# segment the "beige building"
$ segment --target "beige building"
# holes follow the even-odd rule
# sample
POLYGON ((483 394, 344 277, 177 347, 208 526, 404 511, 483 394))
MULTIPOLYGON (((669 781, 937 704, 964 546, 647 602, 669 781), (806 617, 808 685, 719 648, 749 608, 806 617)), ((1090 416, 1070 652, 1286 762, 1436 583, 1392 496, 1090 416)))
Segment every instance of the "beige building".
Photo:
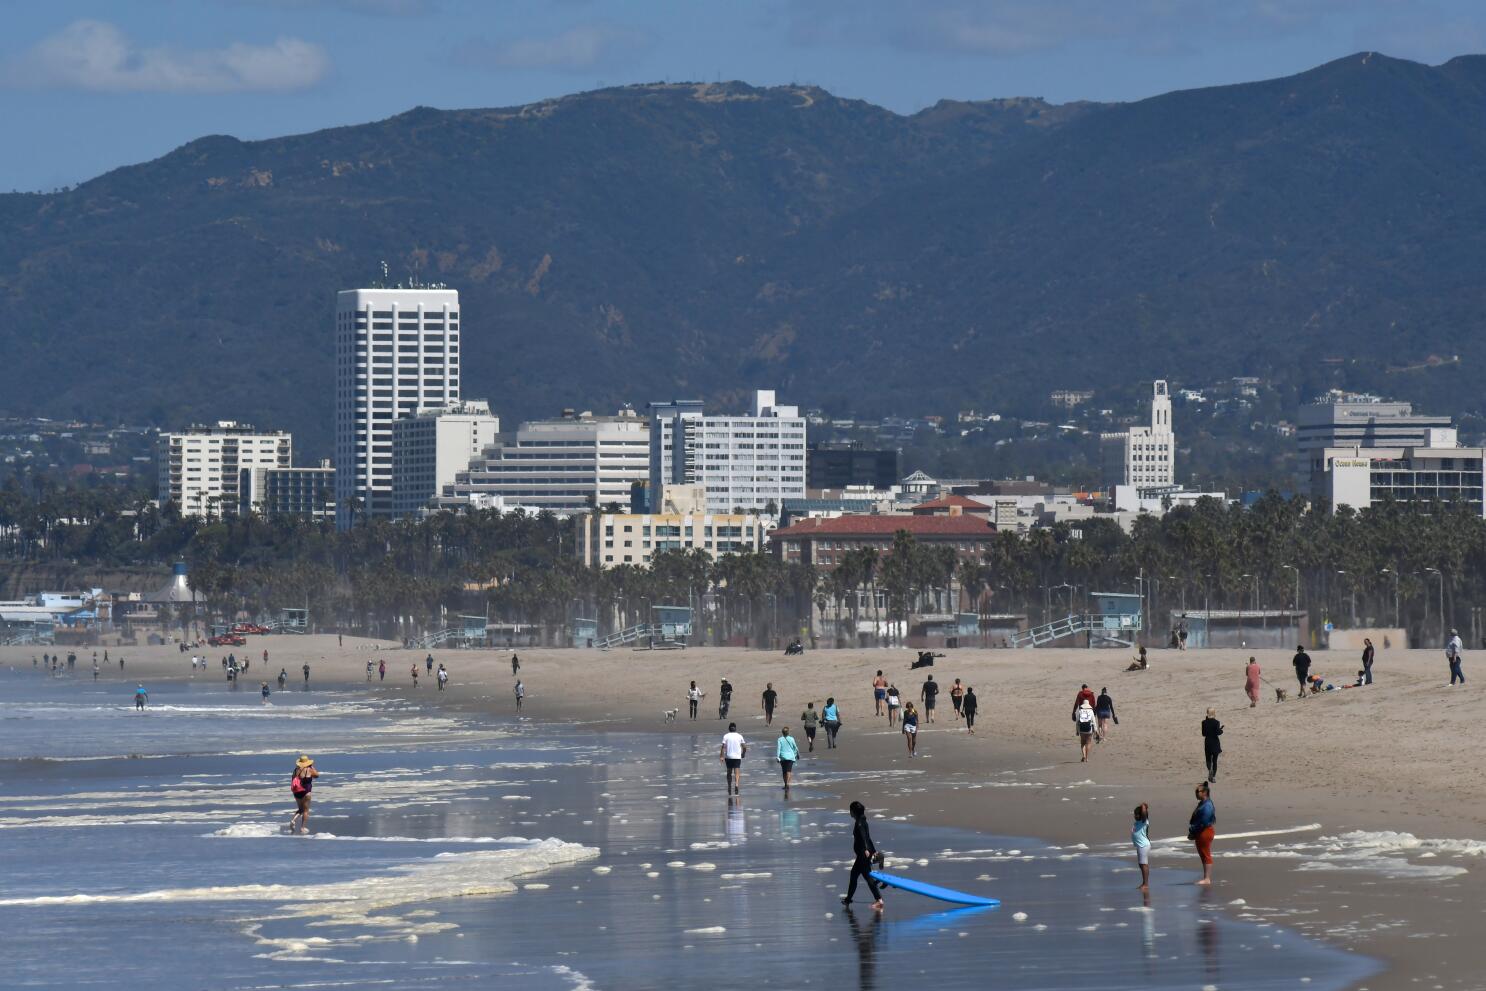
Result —
POLYGON ((263 470, 288 468, 292 460, 292 438, 288 432, 266 432, 232 421, 220 421, 213 426, 195 425, 181 431, 161 434, 159 438, 159 498, 161 503, 174 502, 183 516, 217 517, 236 514, 244 503, 255 508, 263 502, 263 470))
POLYGON ((395 518, 417 518, 446 487, 454 483, 458 473, 469 469, 471 462, 496 440, 499 430, 499 418, 491 414, 488 402, 481 400, 465 400, 451 405, 422 410, 394 421, 392 430, 393 458, 392 512, 395 518))
POLYGON ((763 521, 755 514, 710 514, 705 512, 706 490, 704 486, 668 486, 662 512, 651 514, 587 514, 575 519, 577 556, 589 567, 610 568, 623 564, 647 568, 655 555, 668 551, 701 550, 713 559, 732 553, 756 552, 762 549, 765 532, 763 521))

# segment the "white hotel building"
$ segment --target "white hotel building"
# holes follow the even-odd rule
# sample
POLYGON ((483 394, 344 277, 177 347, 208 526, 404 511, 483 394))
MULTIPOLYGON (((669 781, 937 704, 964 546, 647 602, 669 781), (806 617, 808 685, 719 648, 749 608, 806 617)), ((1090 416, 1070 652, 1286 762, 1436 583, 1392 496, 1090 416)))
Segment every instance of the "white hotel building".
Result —
POLYGON ((357 516, 391 516, 393 512, 393 424, 399 417, 457 403, 460 396, 460 312, 458 292, 447 288, 368 288, 338 292, 336 322, 336 417, 335 448, 337 524, 344 529, 357 516))
POLYGON ((1153 393, 1150 426, 1133 427, 1125 437, 1124 480, 1126 485, 1138 490, 1170 487, 1175 484, 1174 462, 1175 440, 1172 423, 1172 405, 1167 381, 1157 379, 1153 384, 1153 393))
POLYGON ((183 516, 211 517, 237 514, 242 505, 257 506, 263 502, 262 480, 266 469, 287 469, 292 462, 292 438, 288 432, 266 432, 232 421, 220 421, 213 426, 196 425, 181 431, 161 434, 159 438, 159 497, 162 502, 174 502, 183 516))
POLYGON ((491 414, 488 403, 482 400, 467 400, 456 405, 425 410, 397 419, 393 425, 393 515, 399 518, 417 517, 449 485, 454 483, 459 472, 467 470, 473 460, 495 441, 499 430, 499 418, 491 414))
POLYGON ((804 499, 806 487, 806 422, 794 406, 776 406, 774 390, 757 390, 752 414, 740 416, 705 415, 702 402, 685 400, 650 404, 650 500, 655 507, 664 503, 666 486, 705 485, 707 512, 764 511, 771 503, 778 512, 786 499, 804 499))

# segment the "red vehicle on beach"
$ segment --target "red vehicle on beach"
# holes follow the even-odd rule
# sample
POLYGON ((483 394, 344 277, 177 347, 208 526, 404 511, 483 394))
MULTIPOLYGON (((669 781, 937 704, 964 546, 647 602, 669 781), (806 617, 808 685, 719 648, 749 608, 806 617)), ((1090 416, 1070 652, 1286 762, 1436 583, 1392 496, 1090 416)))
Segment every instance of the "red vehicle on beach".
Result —
POLYGON ((229 646, 246 646, 246 639, 237 633, 227 633, 211 637, 207 641, 209 645, 214 647, 229 646))

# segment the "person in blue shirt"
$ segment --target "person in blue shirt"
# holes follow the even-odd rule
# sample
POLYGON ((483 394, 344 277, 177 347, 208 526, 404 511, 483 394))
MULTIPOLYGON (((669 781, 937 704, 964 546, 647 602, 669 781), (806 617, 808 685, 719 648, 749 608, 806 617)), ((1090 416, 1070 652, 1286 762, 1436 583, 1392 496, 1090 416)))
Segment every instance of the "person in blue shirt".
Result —
POLYGON ((142 684, 138 686, 134 695, 135 706, 137 711, 143 711, 148 703, 148 693, 142 684))
POLYGON ((1204 886, 1211 885, 1212 857, 1211 849, 1215 833, 1215 808, 1210 796, 1209 784, 1205 781, 1197 785, 1195 793, 1198 803, 1189 821, 1189 839, 1193 840, 1202 865, 1203 874, 1201 879, 1194 883, 1204 886))
POLYGON ((835 699, 832 697, 827 699, 822 712, 822 723, 826 731, 828 749, 836 748, 836 738, 841 725, 839 710, 835 699))
POLYGON ((787 798, 791 784, 792 769, 799 756, 798 746, 788 727, 784 727, 776 744, 776 756, 782 772, 784 792, 787 798))
POLYGON ((1134 808, 1134 822, 1131 833, 1131 840, 1134 847, 1138 866, 1141 874, 1141 883, 1137 889, 1141 891, 1149 891, 1149 857, 1151 844, 1149 838, 1149 807, 1147 803, 1142 803, 1134 808))

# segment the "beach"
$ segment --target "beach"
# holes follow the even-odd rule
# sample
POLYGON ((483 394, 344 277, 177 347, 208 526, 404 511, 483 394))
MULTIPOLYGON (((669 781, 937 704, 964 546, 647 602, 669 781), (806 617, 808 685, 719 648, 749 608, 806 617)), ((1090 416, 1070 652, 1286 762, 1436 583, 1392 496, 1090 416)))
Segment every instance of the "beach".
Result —
MULTIPOLYGON (((1481 798, 1481 770, 1462 743, 1470 738, 1478 688, 1447 688, 1445 661, 1436 651, 1380 651, 1375 685, 1296 700, 1289 652, 1258 652, 1266 680, 1291 692, 1289 701, 1276 705, 1270 688, 1252 710, 1242 690, 1244 652, 1152 650, 1150 670, 1127 673, 1128 651, 1067 649, 949 651, 931 671, 943 687, 935 724, 923 724, 918 757, 910 761, 899 734, 872 715, 871 678, 881 668, 908 699, 916 699, 927 671, 908 671, 913 652, 901 650, 811 651, 796 659, 761 651, 693 647, 683 651, 520 650, 525 719, 625 733, 698 735, 705 750, 724 728, 716 714, 717 684, 726 676, 735 687, 730 716, 756 749, 743 768, 748 802, 777 801, 777 771, 762 758, 781 725, 796 727, 805 701, 837 697, 844 721, 839 748, 818 764, 849 775, 831 788, 879 813, 884 846, 895 822, 1038 839, 1068 851, 1128 858, 1129 809, 1142 800, 1153 807, 1153 898, 1160 898, 1163 871, 1195 876, 1196 858, 1183 840, 1194 785, 1204 774, 1199 723, 1210 705, 1225 725, 1224 753, 1213 795, 1218 815, 1217 865, 1210 903, 1234 919, 1285 926, 1314 939, 1379 960, 1385 970, 1361 980, 1364 987, 1478 987, 1470 936, 1486 908, 1482 857, 1486 847, 1486 799, 1481 798), (1070 718, 1074 695, 1083 683, 1111 691, 1121 723, 1081 764, 1070 718), (981 704, 974 738, 955 723, 946 690, 956 677, 975 688, 981 704), (758 697, 768 681, 781 696, 773 728, 764 726, 758 697), (696 724, 686 718, 685 688, 693 678, 706 693, 696 724)), ((511 720, 515 713, 508 651, 433 651, 452 676, 442 694, 423 676, 414 696, 407 669, 425 654, 349 637, 253 637, 236 655, 271 656, 245 673, 242 693, 285 668, 297 689, 303 662, 311 665, 311 690, 413 697, 424 704, 511 720), (387 682, 365 683, 366 660, 387 661, 387 682)), ((136 683, 191 682, 188 656, 171 647, 122 648, 127 668, 107 667, 100 677, 126 695, 136 683)), ((1353 655, 1316 651, 1312 670, 1336 685, 1349 684, 1359 664, 1353 655)), ((0 664, 25 673, 32 648, 4 648, 0 664)), ((219 650, 207 650, 211 663, 195 680, 220 684, 219 650)), ((91 679, 90 649, 80 650, 76 679, 91 679)))

